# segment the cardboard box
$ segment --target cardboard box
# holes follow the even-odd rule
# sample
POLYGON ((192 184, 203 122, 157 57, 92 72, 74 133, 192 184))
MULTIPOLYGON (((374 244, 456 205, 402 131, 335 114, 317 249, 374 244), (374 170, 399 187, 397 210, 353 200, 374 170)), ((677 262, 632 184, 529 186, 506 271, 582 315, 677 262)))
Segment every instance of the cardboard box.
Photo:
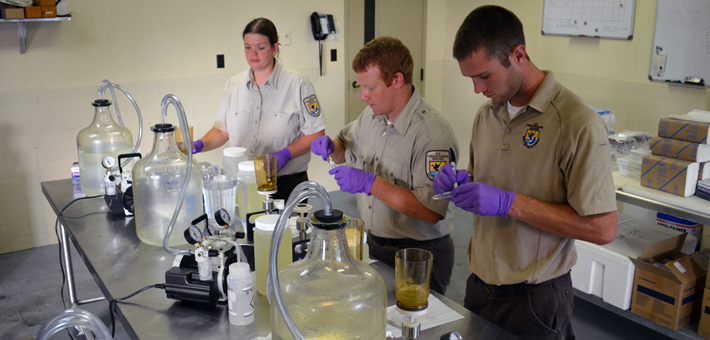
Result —
POLYGON ((706 288, 704 290, 701 310, 701 314, 698 329, 698 335, 706 339, 710 339, 710 289, 706 288))
POLYGON ((44 18, 51 17, 56 17, 57 15, 56 10, 56 6, 41 6, 42 17, 46 17, 44 18))
MULTIPOLYGON (((618 220, 617 235, 613 241, 605 245, 599 245, 583 241, 576 241, 577 262, 571 271, 573 287, 582 292, 600 297, 607 303, 621 309, 625 310, 630 309, 635 271, 635 267, 630 258, 637 258, 641 256, 645 248, 659 242, 678 237, 682 237, 681 232, 669 229, 644 220, 623 218, 626 215, 620 214, 618 220)), ((696 237, 692 236, 686 237, 681 251, 689 254, 695 252, 696 237)))
POLYGON ((33 0, 33 6, 55 6, 55 0, 33 0))
POLYGON ((683 120, 667 118, 663 118, 659 120, 658 131, 658 136, 705 144, 710 144, 710 142, 707 137, 710 132, 710 123, 705 123, 683 120))
POLYGON ((2 11, 2 15, 3 19, 20 19, 25 18, 24 13, 24 9, 22 8, 3 8, 2 11))
POLYGON ((42 17, 42 12, 41 7, 35 6, 31 6, 33 7, 26 7, 24 8, 25 12, 25 17, 28 18, 38 18, 42 17))
POLYGON ((703 144, 662 137, 654 137, 650 143, 652 154, 673 158, 685 160, 692 162, 705 162, 710 161, 710 144, 703 144))
POLYGON ((631 308, 632 312, 665 327, 675 330, 681 328, 698 319, 702 302, 702 295, 708 267, 708 259, 709 249, 704 249, 690 255, 684 255, 680 253, 682 242, 677 238, 672 238, 645 248, 641 256, 637 259, 631 259, 636 267, 631 308))
POLYGON ((684 197, 694 195, 698 179, 698 173, 699 163, 695 162, 691 162, 650 154, 643 155, 640 185, 659 190, 684 197))

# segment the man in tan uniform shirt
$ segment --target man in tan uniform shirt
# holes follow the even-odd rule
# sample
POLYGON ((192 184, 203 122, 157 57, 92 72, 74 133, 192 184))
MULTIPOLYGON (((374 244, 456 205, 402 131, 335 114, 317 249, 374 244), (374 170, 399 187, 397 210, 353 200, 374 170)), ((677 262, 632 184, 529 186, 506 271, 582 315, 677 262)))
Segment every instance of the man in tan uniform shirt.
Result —
POLYGON ((611 174, 607 130, 602 120, 573 93, 556 82, 551 72, 539 70, 528 57, 521 22, 512 12, 497 6, 483 6, 472 11, 459 28, 454 45, 454 55, 464 76, 472 79, 476 93, 482 93, 491 100, 480 108, 474 122, 470 151, 470 182, 466 170, 460 170, 455 176, 450 166, 443 166, 433 185, 437 192, 452 191, 451 201, 461 208, 474 213, 473 233, 468 250, 471 274, 467 282, 464 306, 524 339, 575 339, 570 321, 573 308, 573 293, 569 272, 576 260, 573 240, 578 239, 599 244, 609 243, 615 237, 617 224, 615 194, 611 174))
POLYGON ((361 99, 369 104, 357 119, 342 129, 334 142, 327 136, 320 137, 312 143, 311 151, 326 160, 330 155, 337 164, 347 164, 330 170, 343 191, 357 194, 358 212, 367 230, 371 256, 393 267, 396 251, 405 248, 419 248, 429 250, 434 255, 431 282, 431 289, 444 294, 449 283, 454 261, 454 246, 451 237, 453 211, 447 200, 433 200, 432 182, 439 168, 450 161, 450 150, 457 154, 458 148, 452 128, 445 119, 422 99, 418 90, 412 84, 413 62, 408 49, 397 39, 389 37, 378 37, 362 48, 352 64, 361 88, 361 99))

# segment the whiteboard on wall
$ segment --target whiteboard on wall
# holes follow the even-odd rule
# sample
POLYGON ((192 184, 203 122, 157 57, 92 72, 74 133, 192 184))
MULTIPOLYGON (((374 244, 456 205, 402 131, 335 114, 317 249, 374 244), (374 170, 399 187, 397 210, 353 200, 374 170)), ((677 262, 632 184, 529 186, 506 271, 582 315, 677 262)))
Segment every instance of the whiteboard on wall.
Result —
POLYGON ((632 40, 635 10, 635 0, 544 0, 542 35, 558 35, 603 38, 610 38, 632 40))
POLYGON ((650 69, 649 74, 649 80, 698 85, 700 78, 707 87, 710 80, 710 0, 658 0, 650 69))

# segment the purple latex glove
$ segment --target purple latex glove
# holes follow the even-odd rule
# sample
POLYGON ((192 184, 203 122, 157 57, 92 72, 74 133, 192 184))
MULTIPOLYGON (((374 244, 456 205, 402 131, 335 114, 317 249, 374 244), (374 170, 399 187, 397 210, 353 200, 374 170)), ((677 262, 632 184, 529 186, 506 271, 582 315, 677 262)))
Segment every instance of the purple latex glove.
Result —
POLYGON ((462 185, 469 182, 469 175, 467 170, 457 170, 455 176, 453 170, 449 163, 446 163, 438 172, 434 179, 433 186, 434 190, 437 194, 453 190, 454 188, 454 183, 458 183, 458 185, 462 185))
POLYGON ((370 196, 370 191, 375 179, 376 175, 359 169, 346 166, 339 166, 330 170, 329 174, 334 175, 334 177, 341 190, 350 193, 364 193, 370 196))
POLYGON ((192 152, 193 154, 198 153, 202 151, 204 147, 204 144, 202 140, 197 140, 193 142, 192 152))
POLYGON ((449 200, 455 203, 456 207, 484 216, 498 216, 507 217, 513 201, 515 197, 515 193, 510 191, 506 191, 496 187, 480 182, 471 182, 460 186, 452 190, 452 196, 449 200))
POLYGON ((289 161, 293 158, 292 157, 290 150, 287 148, 285 148, 280 151, 276 153, 275 153, 277 164, 277 172, 279 172, 287 163, 289 161))
POLYGON ((328 158, 329 154, 334 151, 334 144, 330 138, 326 134, 317 138, 312 142, 311 147, 311 152, 317 155, 321 156, 325 162, 328 158))

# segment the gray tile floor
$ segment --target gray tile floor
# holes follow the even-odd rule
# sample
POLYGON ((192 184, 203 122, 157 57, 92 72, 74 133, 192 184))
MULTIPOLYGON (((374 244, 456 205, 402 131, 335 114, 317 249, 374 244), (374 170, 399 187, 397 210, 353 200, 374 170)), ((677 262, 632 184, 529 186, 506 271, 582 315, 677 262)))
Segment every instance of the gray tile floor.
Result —
MULTIPOLYGON (((34 339, 41 324, 55 314, 63 310, 60 289, 62 282, 62 276, 59 265, 59 254, 57 244, 8 254, 0 254, 0 267, 2 271, 0 278, 0 339, 34 339)), ((669 339, 644 327, 629 322, 622 318, 589 303, 578 299, 575 306, 574 326, 578 338, 586 340, 591 339, 669 339)), ((466 279, 469 273, 465 256, 465 251, 470 235, 471 215, 456 208, 456 229, 453 234, 458 256, 456 260, 452 284, 445 295, 453 300, 462 304, 466 279)), ((78 295, 80 299, 87 299, 99 296, 100 292, 77 253, 73 250, 73 255, 78 295)), ((109 325, 108 303, 104 301, 80 306, 98 316, 109 325)), ((116 339, 128 339, 119 323, 116 332, 116 339)), ((52 339, 69 339, 67 332, 59 332, 52 339)), ((333 205, 338 208, 344 202, 338 202, 334 199, 333 205)), ((345 213, 351 213, 352 209, 345 208, 345 213)))

